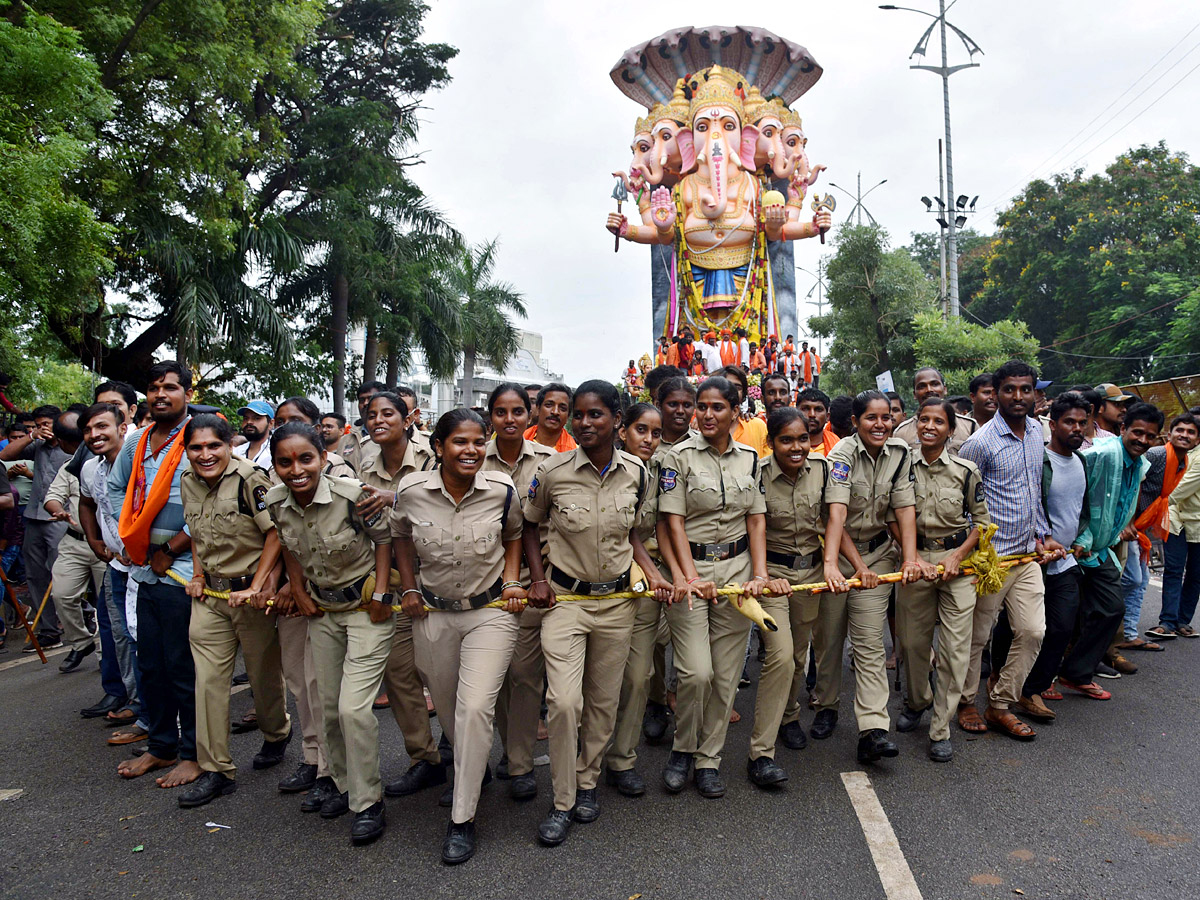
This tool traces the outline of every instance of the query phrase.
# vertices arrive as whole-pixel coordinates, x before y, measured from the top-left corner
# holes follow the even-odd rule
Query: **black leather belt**
[[[735,542],[706,544],[689,542],[692,558],[697,561],[708,561],[725,560],[735,557],[749,549],[748,535],[744,535]]]
[[[569,593],[595,596],[620,592],[627,590],[630,584],[630,577],[627,571],[616,579],[605,582],[589,582],[573,578],[568,574],[552,566],[549,579]]]
[[[766,550],[766,562],[797,570],[810,568],[815,565],[820,558],[819,551],[814,551],[809,554],[797,556]]]
[[[220,591],[239,591],[248,589],[251,585],[253,578],[252,574],[232,579],[224,578],[204,572],[204,580],[207,587],[213,590]]]
[[[452,599],[441,597],[422,587],[421,591],[426,603],[433,608],[446,611],[461,611],[465,609],[475,609],[480,608],[497,599],[502,595],[502,580],[498,578],[493,585],[484,591],[466,599]]]
[[[883,531],[875,536],[864,541],[854,541],[856,547],[862,555],[870,554],[876,549],[882,546],[890,540],[890,536],[887,531]]]
[[[925,551],[952,550],[962,545],[970,534],[969,530],[964,529],[959,532],[942,539],[930,539],[917,534],[917,549]]]
[[[362,592],[367,576],[365,576],[348,587],[337,589],[324,588],[309,580],[309,592],[319,597],[327,603],[336,604],[359,602],[362,598]]]
[[[86,542],[86,537],[83,532],[68,527],[66,534],[78,540]]]

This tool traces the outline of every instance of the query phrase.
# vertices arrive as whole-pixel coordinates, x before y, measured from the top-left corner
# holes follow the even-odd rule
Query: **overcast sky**
[[[825,70],[822,79],[792,106],[803,116],[811,161],[830,166],[816,188],[827,192],[829,179],[853,192],[859,170],[865,188],[888,179],[865,203],[896,244],[907,244],[911,232],[936,228],[919,198],[937,193],[937,143],[943,128],[940,76],[908,69],[908,56],[930,19],[854,0],[818,3],[739,2],[735,18],[724,4],[465,0],[432,0],[425,37],[458,46],[450,87],[429,95],[419,144],[427,162],[413,171],[429,197],[471,241],[500,238],[499,275],[525,294],[530,314],[523,327],[544,334],[547,360],[574,385],[592,376],[616,380],[625,362],[651,347],[649,248],[624,242],[617,255],[603,221],[614,208],[611,171],[628,166],[633,121],[645,111],[618,91],[607,74],[624,50],[676,26],[743,25],[764,27],[807,48]],[[981,66],[951,77],[955,193],[981,197],[973,226],[990,233],[996,214],[1030,179],[1079,166],[1095,172],[1128,147],[1165,140],[1172,149],[1200,155],[1200,72],[1185,77],[1200,61],[1200,5],[1174,0],[957,1],[947,18],[982,46]],[[822,247],[813,239],[797,242],[796,264],[815,270]],[[950,64],[968,61],[965,49],[951,36]],[[840,193],[836,225],[854,204]],[[800,271],[797,290],[802,299],[813,280]],[[930,44],[930,63],[939,63],[937,37]],[[912,3],[936,11],[936,2]]]

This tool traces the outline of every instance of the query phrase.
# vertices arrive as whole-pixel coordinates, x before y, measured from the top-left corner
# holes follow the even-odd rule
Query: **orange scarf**
[[[1137,538],[1143,559],[1148,559],[1151,548],[1151,534],[1165,541],[1168,535],[1167,528],[1169,496],[1178,484],[1187,468],[1187,460],[1185,456],[1183,467],[1179,467],[1178,455],[1173,445],[1167,443],[1163,485],[1159,496],[1136,518],[1134,525],[1137,530]]]
[[[555,451],[561,453],[576,449],[577,445],[565,427],[563,428],[554,446]],[[529,427],[523,435],[525,439],[536,442],[537,426],[535,425]]]
[[[120,515],[118,531],[129,557],[136,565],[145,565],[147,561],[152,523],[168,501],[174,474],[183,456],[184,446],[183,435],[184,420],[175,436],[159,452],[166,450],[167,454],[159,468],[153,483],[147,493],[144,458],[148,442],[154,426],[147,427],[140,438],[135,451],[131,476]]]

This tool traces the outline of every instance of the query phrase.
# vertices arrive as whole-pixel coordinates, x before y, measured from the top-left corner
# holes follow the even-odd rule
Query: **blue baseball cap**
[[[237,410],[238,415],[244,417],[248,413],[273,419],[275,415],[275,406],[264,399],[255,399]]]
[[[1053,384],[1053,380],[1038,380],[1035,385],[1035,389],[1043,391]]]

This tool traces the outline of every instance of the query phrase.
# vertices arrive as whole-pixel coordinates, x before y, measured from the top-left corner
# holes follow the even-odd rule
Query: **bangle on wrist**
[[[700,576],[695,576],[694,578],[688,579],[686,583],[689,585],[693,584],[695,582],[700,580]]]
[[[765,575],[755,575],[754,580],[766,581],[770,580],[769,576]]]
[[[502,591],[511,588],[521,588],[523,587],[520,581],[507,581],[502,584]]]
[[[540,579],[531,582],[531,586],[538,584],[548,584],[547,579]]]
[[[401,594],[401,598],[406,595],[411,593],[421,595],[421,591],[417,589],[411,588],[409,589],[405,589]]]

